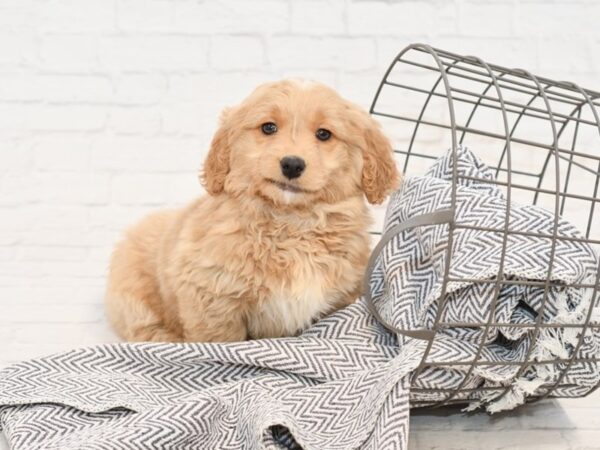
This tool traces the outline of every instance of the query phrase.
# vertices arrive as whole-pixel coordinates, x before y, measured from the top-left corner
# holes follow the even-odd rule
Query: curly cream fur
[[[115,249],[111,263],[106,300],[108,315],[115,329],[124,339],[134,341],[227,341],[294,335],[321,317],[353,302],[360,293],[360,282],[369,254],[369,215],[365,198],[374,203],[379,202],[396,187],[399,180],[388,141],[370,116],[323,85],[286,80],[261,85],[241,104],[224,112],[203,168],[202,180],[208,194],[183,209],[154,213],[133,227]],[[285,155],[296,155],[306,160],[306,169],[300,178],[290,181],[281,176],[279,161]],[[275,121],[279,130],[273,135],[263,135],[260,124]],[[332,138],[327,141],[316,140],[315,131],[320,127],[332,130]],[[297,192],[281,189],[281,182],[291,184]]]

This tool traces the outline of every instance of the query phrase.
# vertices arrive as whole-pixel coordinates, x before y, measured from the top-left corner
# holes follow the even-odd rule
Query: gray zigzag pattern
[[[408,374],[419,362],[421,342],[399,349],[394,338],[372,318],[362,301],[317,324],[301,337],[228,344],[118,344],[82,349],[15,365],[0,372],[0,420],[14,448],[90,448],[176,448],[187,449],[292,448],[380,448],[378,439],[388,439],[395,449],[405,448],[408,423]]]
[[[461,384],[483,338],[485,344],[478,360],[491,363],[475,367],[456,398],[466,401],[487,400],[471,389],[482,385],[498,396],[519,368],[501,363],[522,361],[534,344],[535,350],[556,337],[567,343],[574,333],[560,329],[555,336],[543,333],[535,343],[530,329],[515,326],[491,327],[486,331],[479,325],[490,316],[495,283],[453,282],[442,303],[439,298],[448,230],[445,225],[415,228],[393,238],[383,251],[370,280],[371,293],[383,319],[399,328],[412,329],[431,327],[440,306],[444,322],[465,322],[474,326],[450,326],[439,331],[426,361],[442,365],[426,367],[414,381],[411,372],[420,364],[426,343],[395,335],[372,317],[363,299],[314,325],[299,337],[223,344],[114,344],[81,349],[17,364],[0,371],[0,424],[14,449],[287,449],[407,449],[410,401],[438,402],[448,394],[435,389],[454,389]],[[385,229],[409,218],[449,206],[453,164],[462,176],[493,180],[493,174],[468,150],[460,148],[455,162],[450,153],[436,161],[425,177],[410,177],[392,198],[386,214]],[[461,229],[456,233],[449,270],[453,277],[490,281],[497,275],[502,248],[502,235]],[[502,228],[506,206],[504,196],[492,184],[459,178],[456,219],[460,223]],[[546,278],[550,248],[547,241],[524,236],[510,236],[503,277],[515,280]],[[533,324],[544,300],[543,290],[535,286],[504,285],[500,293],[493,320],[514,324]],[[557,245],[553,279],[563,283],[588,281],[598,266],[596,255],[583,243],[563,241]],[[546,321],[583,310],[589,294],[580,290],[555,287],[549,290],[542,318]],[[574,363],[562,381],[567,384],[552,395],[582,396],[600,380],[596,362]],[[555,217],[541,208],[513,206],[510,217],[511,229],[551,232]],[[588,330],[577,357],[594,359],[600,355],[600,332]],[[566,365],[557,363],[554,373],[533,364],[522,376],[552,382]],[[561,219],[557,231],[562,236],[579,237],[577,230]],[[557,354],[541,352],[535,358]],[[558,349],[569,355],[569,346]]]
[[[550,351],[532,353],[539,360],[569,357],[573,346],[569,342],[579,336],[563,329],[542,331],[534,344],[532,329],[515,327],[491,327],[486,331],[481,325],[487,323],[491,313],[495,322],[521,324],[534,324],[537,315],[542,313],[544,322],[551,322],[561,311],[582,324],[586,312],[584,299],[592,289],[563,288],[566,283],[593,283],[598,269],[598,258],[589,245],[577,241],[557,240],[552,271],[552,285],[546,295],[543,286],[501,284],[496,307],[491,309],[503,252],[503,233],[459,228],[455,230],[449,274],[452,279],[474,279],[482,282],[460,281],[449,282],[443,303],[440,299],[448,238],[448,228],[445,224],[420,227],[395,236],[383,250],[373,275],[371,288],[375,302],[385,322],[401,329],[431,328],[441,306],[441,322],[473,324],[469,327],[448,325],[440,330],[428,358],[430,363],[465,362],[457,370],[467,371],[483,338],[485,344],[478,360],[499,364],[476,367],[464,387],[485,383],[487,387],[501,386],[515,375],[520,366],[501,365],[503,361],[518,362],[525,360],[533,345],[559,343]],[[494,179],[493,173],[466,148],[458,148],[456,162],[451,151],[436,161],[424,177],[413,177],[405,181],[403,188],[392,196],[387,212],[385,230],[410,218],[451,207],[453,165],[459,174],[456,190],[455,222],[460,225],[479,226],[503,231],[508,207],[503,194],[495,185],[484,181]],[[502,279],[517,281],[545,280],[549,273],[551,239],[508,234]],[[537,206],[523,206],[511,204],[509,226],[512,232],[534,231],[552,235],[556,216]],[[581,362],[571,366],[563,381],[590,388],[600,381],[598,366],[595,362]],[[424,371],[414,385],[450,388],[456,385],[449,367],[445,370]],[[600,356],[600,339],[589,330],[576,357],[592,359]],[[530,367],[522,376],[531,379],[542,378],[551,384],[565,368],[566,364],[554,363],[555,370],[552,374],[539,365]],[[569,222],[559,218],[557,222],[557,236],[583,238]],[[415,391],[411,399],[433,399],[428,394],[421,397]],[[569,390],[559,390],[556,394],[565,394]],[[541,306],[547,296],[543,312]]]

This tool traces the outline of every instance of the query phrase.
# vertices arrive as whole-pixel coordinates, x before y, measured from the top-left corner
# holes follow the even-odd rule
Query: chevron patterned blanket
[[[549,394],[553,396],[574,397],[584,395],[600,382],[599,365],[593,359],[600,357],[600,330],[571,326],[600,321],[600,296],[595,293],[599,283],[600,266],[595,251],[581,239],[585,237],[570,223],[540,207],[518,205],[507,200],[495,182],[495,174],[467,148],[459,147],[454,158],[451,151],[436,161],[424,176],[407,179],[402,188],[392,196],[387,211],[382,242],[390,241],[384,246],[376,249],[371,259],[378,261],[369,268],[370,289],[367,293],[376,314],[388,329],[400,332],[400,346],[409,341],[402,330],[431,329],[438,319],[439,328],[427,359],[428,367],[413,381],[412,402],[438,401],[447,397],[449,392],[459,387],[461,391],[454,399],[472,400],[471,409],[483,405],[490,413],[512,408],[522,403],[528,395],[543,395],[559,381],[561,386]],[[456,226],[450,243],[447,224],[420,226],[397,233],[395,229],[420,217],[450,210],[454,184],[456,207],[451,216]],[[564,328],[541,327],[538,333],[534,326],[537,320],[543,324],[566,324]],[[561,374],[573,352],[578,362],[571,363],[562,379]],[[507,391],[506,386],[516,375],[518,380]],[[521,369],[523,360],[537,362]],[[450,244],[452,253],[448,262],[447,250]],[[509,233],[488,231],[510,229]],[[444,289],[444,275],[450,280]],[[563,287],[566,283],[582,287]],[[472,360],[481,363],[472,367]],[[431,388],[443,391],[434,393]]]
[[[419,226],[397,233],[395,226],[450,206],[452,165],[455,161],[458,171],[456,222],[500,228],[505,221],[506,198],[488,182],[494,175],[466,149],[459,149],[457,161],[449,154],[439,159],[425,176],[409,178],[389,202],[384,237],[389,242],[377,248],[365,279],[369,294],[347,308],[320,321],[298,337],[222,344],[116,344],[80,349],[13,365],[0,371],[0,425],[14,449],[407,449],[408,415],[411,404],[443,399],[452,388],[486,386],[485,395],[473,390],[461,399],[492,411],[514,407],[558,378],[559,368],[543,363],[549,359],[564,358],[576,351],[583,361],[574,363],[565,380],[570,387],[560,395],[582,395],[600,380],[598,367],[585,359],[599,356],[600,336],[594,331],[566,327],[552,333],[544,329],[537,334],[526,326],[543,319],[569,324],[580,322],[589,313],[596,316],[596,302],[588,288],[545,288],[544,283],[494,283],[498,270],[510,281],[545,281],[549,275],[549,261],[553,259],[551,281],[595,283],[598,260],[592,249],[576,240],[562,240],[554,248],[548,239],[521,234],[508,237],[465,228],[456,231],[448,268],[452,283],[442,293],[442,281],[447,260],[448,228],[445,224]],[[550,233],[556,226],[558,236],[579,237],[575,228],[540,208],[511,206],[509,221],[512,229]],[[428,354],[428,366],[413,380],[428,342],[406,335],[405,331],[430,328],[438,314],[445,325],[439,330]],[[513,363],[527,356],[536,363],[527,368],[500,401],[490,402],[519,370]],[[468,371],[473,358],[487,363]],[[469,325],[487,322],[491,311],[493,320],[488,327]]]

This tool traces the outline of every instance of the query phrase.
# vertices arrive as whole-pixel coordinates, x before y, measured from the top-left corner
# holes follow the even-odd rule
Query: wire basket
[[[477,57],[459,55],[420,44],[414,44],[405,48],[393,61],[382,80],[373,101],[370,112],[379,119],[393,142],[399,166],[408,175],[420,174],[446,149],[466,145],[477,152],[478,157],[495,171],[496,179],[491,182],[503,191],[507,200],[507,211],[511,204],[531,204],[540,206],[568,220],[578,228],[586,238],[581,238],[599,254],[600,245],[600,143],[599,92],[584,89],[575,84],[536,76],[523,69],[511,69],[488,63]],[[576,361],[576,355],[587,329],[600,330],[600,324],[591,321],[593,307],[600,301],[600,266],[593,284],[572,286],[589,288],[593,293],[585,322],[570,325],[543,322],[541,313],[535,323],[530,325],[534,337],[538,336],[541,328],[562,328],[569,326],[581,329],[577,345],[569,358],[546,362],[560,368],[560,374],[557,380],[542,386],[541,393],[527,398],[531,402],[547,397],[566,397],[583,395],[562,380]],[[410,403],[414,406],[438,406],[464,402],[485,387],[466,388],[466,382],[476,366],[484,363],[477,359],[462,364],[469,366],[461,383],[453,389],[436,389],[421,387],[415,381],[427,366],[428,346],[413,379],[413,390],[418,398]],[[531,230],[531,235],[552,240],[547,280],[537,282],[547,289],[553,285],[551,277],[555,245],[562,237],[556,234],[556,220],[553,234],[544,234]],[[530,348],[523,361],[513,362],[520,366],[513,378],[512,383],[532,364]],[[505,237],[518,232],[510,228],[508,210],[503,229],[482,230],[491,233],[500,233]],[[520,281],[504,279],[501,272],[492,281],[495,285],[515,283]],[[449,323],[441,323],[439,313],[432,328],[432,336]],[[475,324],[486,329],[495,325],[491,310],[487,322]],[[454,232],[466,224],[450,223],[449,228],[449,243]],[[509,392],[510,382],[494,399],[499,400]],[[446,270],[442,292],[449,281]],[[444,299],[440,297],[439,311],[444,309]],[[427,399],[427,395],[435,392],[436,400]],[[478,355],[484,345],[483,338],[479,346]],[[596,384],[586,395],[598,388]],[[452,188],[456,191],[456,177]]]

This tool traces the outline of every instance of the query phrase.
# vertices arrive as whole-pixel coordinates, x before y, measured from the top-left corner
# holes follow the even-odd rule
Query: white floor
[[[600,449],[600,391],[588,397],[579,399],[547,400],[524,406],[512,412],[491,416],[484,414],[464,415],[457,409],[414,411],[411,417],[409,450],[437,449],[442,450],[503,450],[507,449],[522,450],[584,450]]]

